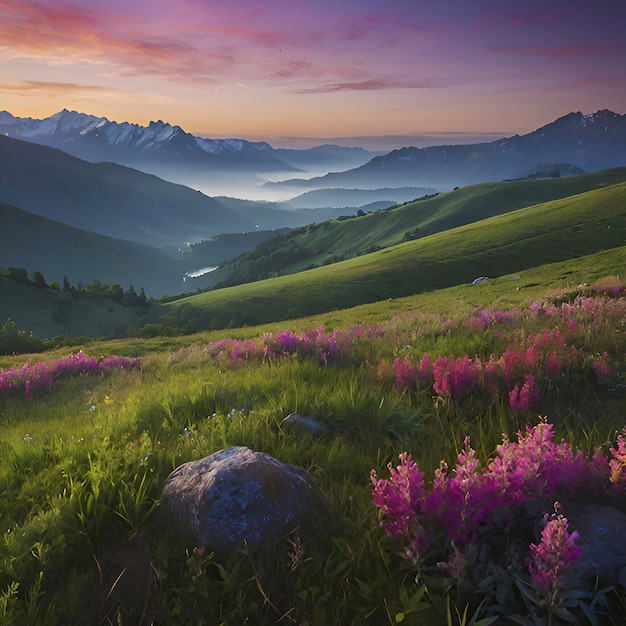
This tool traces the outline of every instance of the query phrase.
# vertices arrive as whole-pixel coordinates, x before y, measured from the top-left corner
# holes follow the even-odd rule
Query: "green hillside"
[[[70,293],[38,287],[32,284],[20,282],[0,275],[0,325],[9,318],[14,321],[17,329],[28,332],[32,331],[36,336],[45,339],[59,335],[70,337],[82,336],[89,337],[116,336],[135,323],[144,310],[140,307],[125,306],[109,298],[86,293],[74,296]]]
[[[618,248],[617,271],[624,266],[624,243],[626,239],[626,182],[504,214],[338,263],[291,275],[209,292],[178,300],[166,305],[172,313],[181,306],[204,313],[214,326],[253,324],[325,312],[389,298],[394,298],[471,282],[479,276],[496,277],[547,264]]]
[[[97,279],[104,283],[118,283],[127,289],[131,283],[138,291],[142,286],[151,297],[180,293],[183,289],[183,274],[194,266],[190,263],[173,258],[168,252],[148,245],[121,239],[116,239],[73,227],[0,202],[0,267],[24,267],[30,273],[40,270],[48,281],[55,280],[61,283],[66,275],[74,286],[80,281],[87,283]]]
[[[110,162],[92,163],[73,157],[60,150],[0,135],[0,157],[2,161],[0,200],[41,216],[79,228],[111,237],[131,240],[159,247],[180,246],[187,242],[221,233],[254,229],[254,223],[229,209],[216,200],[192,189],[125,166]]]
[[[257,280],[279,274],[287,274],[336,261],[346,259],[453,228],[536,204],[571,196],[626,181],[626,168],[616,168],[566,178],[542,180],[516,180],[475,185],[425,198],[400,206],[345,220],[337,220],[309,225],[270,241],[250,252],[223,264],[219,270],[222,287]]]

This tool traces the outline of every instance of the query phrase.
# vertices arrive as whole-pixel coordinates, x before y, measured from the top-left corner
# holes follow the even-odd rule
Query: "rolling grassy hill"
[[[415,239],[540,203],[567,197],[626,181],[626,168],[616,168],[566,178],[543,180],[517,180],[471,186],[351,219],[325,222],[298,229],[282,236],[278,242],[269,241],[259,248],[222,264],[219,271],[222,286],[232,285],[268,277],[275,273],[288,274],[329,262],[353,257],[368,252],[398,244],[408,239]]]
[[[169,303],[166,308],[190,307],[210,315],[215,326],[253,324],[325,312],[389,298],[395,298],[470,282],[478,276],[500,276],[551,263],[583,257],[605,250],[614,250],[614,262],[618,274],[625,263],[626,217],[626,183],[621,183],[489,218],[345,261],[295,274],[208,292]]]
[[[588,186],[595,184],[599,189],[522,209],[390,247],[342,262],[290,275],[191,296],[151,309],[145,322],[157,322],[156,308],[162,310],[162,319],[172,333],[184,327],[184,332],[272,322],[315,314],[337,316],[342,310],[359,305],[433,291],[459,284],[458,302],[471,300],[475,294],[489,292],[496,281],[490,280],[478,287],[467,287],[474,278],[484,275],[494,277],[523,272],[522,280],[514,282],[505,278],[509,291],[519,288],[526,293],[531,283],[548,284],[541,280],[529,277],[526,270],[570,259],[557,273],[566,277],[570,271],[586,280],[585,271],[590,270],[590,280],[610,274],[621,274],[626,263],[624,212],[626,183],[602,188],[611,177],[623,176],[624,170],[611,170],[599,175],[586,175]],[[56,335],[113,336],[125,328],[136,326],[138,314],[107,300],[71,301],[67,295],[24,285],[19,293],[8,292],[5,283],[0,283],[3,305],[0,318],[13,318],[20,329],[34,332],[44,338]],[[474,202],[474,214],[494,210],[479,202],[478,186],[473,190],[461,190],[447,195],[455,200],[465,194]],[[88,255],[97,253],[99,237],[94,235],[86,257],[74,264],[86,267]],[[540,181],[549,183],[548,188],[571,187],[572,182],[580,183],[580,177],[570,180]],[[520,181],[516,181],[513,188],[508,184],[495,185],[495,193],[511,192]],[[79,246],[67,243],[73,259],[81,259]],[[537,191],[536,180],[530,186],[522,185],[531,199]],[[410,204],[388,212],[393,215],[410,209]],[[411,204],[416,205],[444,200],[438,197]],[[45,272],[47,281],[61,278]],[[41,241],[51,230],[42,228]],[[587,257],[603,250],[609,250],[598,257]],[[36,218],[45,227],[48,222],[42,218]],[[363,218],[347,221],[357,225]],[[120,252],[118,261],[124,262],[125,256]],[[44,245],[39,251],[46,257]],[[343,226],[346,222],[329,224]]]

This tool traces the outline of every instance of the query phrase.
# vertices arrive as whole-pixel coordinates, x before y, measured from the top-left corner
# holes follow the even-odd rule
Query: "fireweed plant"
[[[539,541],[531,531],[544,518],[537,512],[553,510],[560,499],[597,498],[623,502],[626,495],[626,451],[622,434],[608,455],[598,448],[589,460],[565,441],[554,441],[553,426],[544,418],[538,425],[519,432],[516,443],[504,438],[495,456],[482,468],[467,437],[454,469],[442,462],[427,490],[424,475],[408,452],[402,452],[398,466],[389,465],[390,479],[382,479],[372,470],[373,495],[388,535],[403,544],[401,554],[423,575],[438,572],[467,592],[499,595],[491,604],[492,616],[516,610],[521,598],[534,606],[528,610],[568,618],[570,574],[580,553],[576,531],[568,532],[568,520],[559,512],[547,518]],[[249,361],[271,364],[289,356],[312,357],[324,367],[348,358],[357,345],[379,338],[397,346],[395,359],[381,359],[377,366],[360,367],[361,374],[373,373],[379,383],[393,385],[399,392],[431,395],[436,402],[461,403],[481,397],[493,402],[503,398],[515,414],[528,415],[542,406],[542,396],[554,396],[589,383],[598,386],[619,380],[623,349],[619,341],[626,317],[624,287],[589,288],[582,294],[555,293],[525,309],[481,310],[462,320],[440,319],[440,331],[491,335],[492,344],[501,348],[488,354],[435,355],[420,351],[409,331],[411,320],[396,320],[374,328],[359,326],[350,331],[327,331],[323,327],[299,334],[288,330],[245,341],[228,340],[209,344],[205,351],[223,364],[237,365]],[[519,589],[516,599],[494,590],[494,580],[506,579]]]
[[[410,392],[431,391],[439,398],[448,401],[458,401],[466,397],[480,395],[491,400],[504,397],[514,411],[526,412],[540,410],[542,394],[569,384],[570,388],[590,379],[600,382],[620,373],[615,368],[623,356],[623,346],[618,342],[607,345],[597,338],[623,333],[626,305],[623,286],[596,288],[594,295],[578,295],[570,301],[559,301],[565,294],[554,295],[551,301],[536,301],[525,310],[512,309],[504,311],[486,309],[456,323],[449,318],[440,319],[440,332],[446,333],[452,330],[491,333],[493,341],[500,346],[500,351],[479,355],[432,355],[428,352],[419,353],[419,346],[405,344],[394,359],[382,359],[375,370],[378,382],[394,384],[397,389]],[[274,363],[284,357],[315,358],[322,366],[348,359],[359,361],[353,356],[367,354],[367,341],[384,337],[390,345],[402,335],[401,329],[412,324],[410,319],[380,325],[376,328],[360,325],[348,331],[340,330],[329,331],[322,327],[299,334],[288,330],[264,334],[261,338],[240,340],[226,339],[206,345],[206,354],[215,358],[219,363],[236,365],[248,362]],[[526,326],[540,328],[536,333],[525,330]]]
[[[6,397],[24,394],[28,400],[33,393],[39,393],[50,390],[55,382],[67,378],[80,375],[103,375],[108,372],[117,369],[133,369],[141,366],[141,360],[115,356],[104,357],[99,359],[93,356],[86,356],[82,350],[67,357],[49,361],[43,361],[33,364],[30,360],[20,367],[14,366],[4,370],[0,370],[0,397]]]
[[[534,590],[533,596],[526,590],[525,597],[535,598],[537,608],[563,615],[570,575],[581,552],[575,530],[570,534],[566,517],[559,512],[558,499],[608,497],[611,502],[624,501],[626,494],[626,440],[619,434],[617,448],[610,448],[611,459],[598,447],[591,459],[586,459],[580,451],[575,452],[566,441],[555,441],[552,426],[544,418],[537,425],[518,432],[516,443],[504,438],[494,457],[481,467],[468,437],[452,471],[443,461],[428,490],[422,472],[408,452],[399,453],[400,465],[388,464],[389,478],[380,478],[374,469],[371,473],[373,500],[381,514],[381,524],[389,536],[400,540],[405,558],[424,575],[439,567],[457,581],[472,581],[486,594],[497,592],[492,586],[479,582],[493,580],[488,572],[498,569],[516,578],[520,586],[526,584]],[[556,514],[548,516],[538,544],[526,542],[533,523],[531,512],[548,508],[555,501]],[[505,614],[515,608],[502,597],[491,603],[492,614]]]

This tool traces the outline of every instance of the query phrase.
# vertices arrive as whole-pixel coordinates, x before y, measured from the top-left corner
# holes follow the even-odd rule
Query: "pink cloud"
[[[160,4],[158,12],[145,3],[93,3],[92,8],[76,2],[49,0],[25,1],[11,4],[5,0],[0,0],[0,6],[7,6],[0,28],[0,44],[17,56],[21,54],[37,58],[42,62],[59,61],[94,63],[109,67],[120,76],[149,76],[187,84],[205,85],[220,81],[261,83],[281,86],[311,83],[318,92],[379,89],[376,76],[387,74],[389,63],[385,51],[403,46],[406,66],[414,71],[417,65],[407,59],[413,49],[433,43],[422,38],[436,30],[426,20],[391,10],[371,11],[372,2],[336,4],[322,2],[306,6],[298,3],[280,1],[262,5],[257,2],[220,2],[184,0],[170,4]],[[402,70],[397,62],[393,70]]]
[[[33,91],[70,92],[88,92],[111,91],[109,88],[96,85],[87,85],[69,82],[41,81],[29,80],[25,80],[11,83],[5,82],[0,82],[0,91],[20,91],[24,92]]]
[[[466,0],[451,0],[428,7],[404,0],[323,0],[308,3],[295,0],[278,0],[262,3],[258,0],[185,0],[169,1],[123,0],[0,0],[0,47],[8,57],[32,56],[39,64],[68,62],[94,65],[94,79],[101,68],[107,82],[119,78],[143,76],[195,87],[241,83],[267,85],[292,94],[367,92],[395,89],[436,89],[460,83],[483,86],[502,78],[525,85],[530,74],[542,73],[524,58],[560,58],[564,67],[578,63],[580,55],[623,55],[625,44],[613,35],[598,39],[598,29],[586,31],[578,6],[565,13],[560,6],[532,0],[517,6],[494,1],[490,10],[473,10]],[[521,58],[513,73],[508,56]]]
[[[175,27],[173,36],[152,35],[150,28],[135,30],[132,16],[120,14],[114,10],[108,13],[105,4],[97,13],[76,4],[66,3],[25,2],[18,6],[9,8],[0,27],[0,39],[2,47],[24,54],[39,54],[44,61],[53,57],[63,57],[70,62],[77,59],[108,64],[118,68],[122,75],[156,75],[174,79],[187,80],[201,76],[205,80],[214,74],[225,73],[234,60],[230,54],[215,54],[208,50],[202,50],[189,43],[183,33],[176,33]]]

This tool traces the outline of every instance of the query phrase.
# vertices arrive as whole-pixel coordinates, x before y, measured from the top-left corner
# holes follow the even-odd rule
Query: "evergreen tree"
[[[133,285],[131,284],[128,289],[124,297],[124,303],[128,306],[135,306],[139,304],[139,298],[137,294]]]
[[[48,286],[42,273],[36,270],[33,274],[33,282],[34,282],[36,286],[44,288]]]

